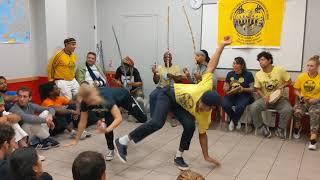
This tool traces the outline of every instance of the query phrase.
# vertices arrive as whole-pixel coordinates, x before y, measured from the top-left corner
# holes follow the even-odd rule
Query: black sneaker
[[[117,154],[120,160],[124,163],[128,162],[127,161],[126,157],[127,155],[127,145],[123,145],[119,142],[119,138],[118,138],[116,139],[115,139],[114,143],[116,151]]]
[[[178,169],[182,170],[183,171],[190,169],[189,168],[188,164],[186,164],[183,158],[184,157],[175,157],[174,160],[175,165],[179,168]]]
[[[279,137],[284,140],[285,138],[286,140],[286,135],[285,130],[281,128],[277,128],[275,132],[275,135]]]
[[[60,143],[53,138],[52,137],[49,137],[43,141],[51,147],[51,148],[55,148],[60,146]]]
[[[269,129],[269,128],[264,125],[263,126],[259,128],[260,133],[265,137],[268,138],[270,138],[272,135]]]
[[[42,143],[39,143],[31,145],[33,147],[37,150],[46,150],[50,149],[50,145],[45,142],[40,142]]]

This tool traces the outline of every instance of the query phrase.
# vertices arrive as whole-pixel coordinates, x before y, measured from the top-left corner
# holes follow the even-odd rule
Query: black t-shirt
[[[122,103],[125,103],[126,100],[129,95],[128,91],[122,88],[114,88],[103,87],[99,88],[100,95],[104,98],[105,101],[106,102],[100,105],[95,105],[91,106],[82,101],[81,104],[81,112],[86,112],[91,111],[96,113],[99,118],[102,118],[106,116],[111,114],[110,112],[113,106],[116,105],[121,106]]]
[[[10,177],[9,164],[7,160],[5,158],[4,160],[0,160],[0,179],[3,180],[8,180],[12,179]]]
[[[116,71],[115,78],[121,81],[122,84],[124,84],[126,78],[127,80],[127,82],[142,82],[142,80],[139,72],[134,66],[133,68],[132,75],[130,71],[126,72],[126,77],[124,71],[122,70],[122,66],[119,67],[118,67]],[[133,87],[129,90],[132,91],[137,88],[136,87]]]
[[[251,72],[245,71],[241,74],[237,74],[233,71],[228,72],[228,73],[226,77],[226,82],[230,84],[230,88],[234,88],[239,86],[240,85],[244,88],[249,88],[250,86],[250,84],[254,83],[254,78]],[[243,92],[245,94],[249,94],[251,93]]]
[[[233,71],[229,71],[226,78],[226,82],[229,83],[231,87],[236,87],[240,85],[245,88],[249,88],[251,83],[254,83],[254,78],[251,72],[245,71],[241,74],[237,74]]]

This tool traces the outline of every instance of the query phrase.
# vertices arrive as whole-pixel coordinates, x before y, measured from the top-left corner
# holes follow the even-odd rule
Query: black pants
[[[156,100],[156,104],[153,115],[151,120],[140,126],[131,132],[129,135],[134,142],[136,143],[140,141],[151,134],[157,131],[163,127],[166,121],[167,115],[170,110],[174,115],[179,121],[182,125],[184,130],[183,131],[180,142],[180,149],[184,150],[188,150],[195,130],[195,122],[194,118],[191,114],[176,103],[173,88],[165,88],[160,90]]]
[[[145,123],[147,120],[147,116],[142,110],[132,96],[128,93],[128,94],[125,99],[120,103],[122,104],[118,104],[116,105],[125,109],[132,115],[141,123]],[[108,149],[113,150],[114,150],[114,146],[113,142],[114,138],[114,134],[112,130],[111,132],[105,134],[105,138],[107,142]],[[105,121],[107,125],[107,126],[111,125],[114,120],[114,119],[111,113],[106,113],[105,116]]]

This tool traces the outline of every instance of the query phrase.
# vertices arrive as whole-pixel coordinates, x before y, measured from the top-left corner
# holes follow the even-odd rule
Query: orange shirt
[[[53,100],[49,98],[47,98],[42,102],[42,106],[48,107],[53,106],[64,106],[69,104],[70,100],[67,98],[63,96],[59,96],[54,100]]]

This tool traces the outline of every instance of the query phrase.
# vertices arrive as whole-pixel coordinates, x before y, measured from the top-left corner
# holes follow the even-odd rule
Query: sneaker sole
[[[114,143],[113,141],[115,148],[116,151],[115,151],[117,155],[121,162],[126,163],[128,162],[122,158],[119,153],[118,148],[116,144],[116,140],[118,139],[114,140]]]
[[[111,161],[115,158],[106,158],[105,156],[105,161]]]
[[[177,163],[173,163],[178,167],[179,170],[185,171],[190,169],[190,167],[182,167],[177,164]]]

